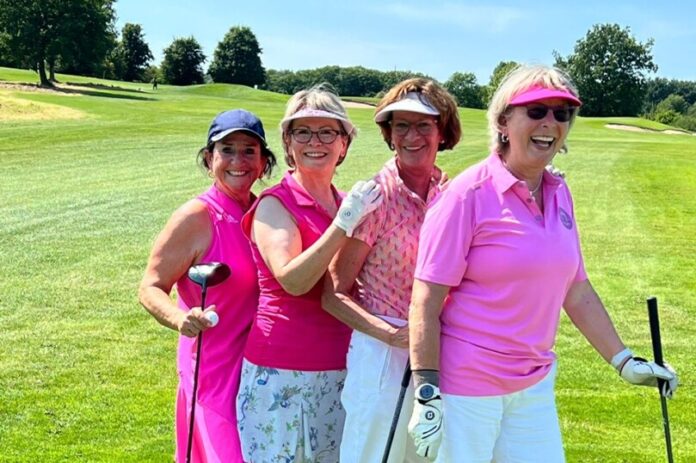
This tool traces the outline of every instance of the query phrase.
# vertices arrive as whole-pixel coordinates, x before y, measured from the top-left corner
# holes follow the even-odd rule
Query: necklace
[[[543,176],[538,183],[538,185],[532,190],[530,189],[529,191],[531,196],[534,196],[540,189],[543,182]]]

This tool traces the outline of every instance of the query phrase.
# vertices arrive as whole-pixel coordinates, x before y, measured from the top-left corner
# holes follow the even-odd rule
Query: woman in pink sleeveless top
[[[321,308],[322,278],[333,256],[365,214],[376,208],[381,197],[376,184],[359,182],[344,200],[332,183],[336,167],[345,157],[355,131],[339,98],[322,86],[295,94],[289,102],[281,127],[287,163],[291,168],[279,184],[263,192],[244,218],[242,228],[251,241],[254,257],[258,266],[260,291],[259,308],[249,336],[245,352],[237,410],[244,460],[249,463],[290,462],[337,463],[344,418],[340,395],[345,375],[345,365],[350,329]]]
[[[233,110],[219,114],[213,121],[209,131],[206,146],[199,151],[199,161],[214,181],[209,190],[186,203],[175,212],[156,240],[139,291],[141,303],[161,324],[180,333],[177,365],[180,381],[176,407],[176,462],[184,462],[186,457],[195,364],[200,361],[197,397],[192,449],[192,462],[242,462],[234,403],[238,390],[243,348],[257,307],[259,293],[255,265],[248,242],[240,227],[241,218],[255,200],[251,189],[256,180],[270,173],[276,162],[275,157],[266,144],[263,125],[255,115],[244,110]],[[187,278],[189,266],[204,262],[224,262],[231,268],[231,277],[222,283],[208,289],[205,308],[200,307],[200,288]],[[207,331],[201,346],[201,358],[196,360],[197,336],[203,331]],[[206,316],[212,309],[219,315],[219,322],[214,328]],[[173,285],[177,286],[178,304],[172,301],[170,294]]]

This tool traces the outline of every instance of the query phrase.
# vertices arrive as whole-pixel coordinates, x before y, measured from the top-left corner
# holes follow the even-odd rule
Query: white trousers
[[[501,396],[471,397],[443,394],[443,439],[436,463],[464,462],[471,463],[564,463],[565,459],[555,402],[554,388],[556,369],[555,364],[547,376],[537,384],[518,392]]]
[[[340,450],[340,463],[380,463],[382,459],[401,387],[401,383],[408,355],[408,349],[395,348],[359,331],[354,330],[347,358],[347,376],[341,399],[346,414],[346,418]],[[414,444],[407,432],[407,427],[413,408],[414,393],[412,384],[409,384],[404,400],[389,457],[389,463],[419,463],[428,461],[416,455]],[[402,326],[406,321],[382,317],[393,325]]]

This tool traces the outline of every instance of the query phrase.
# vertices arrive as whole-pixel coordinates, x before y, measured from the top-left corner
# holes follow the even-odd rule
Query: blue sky
[[[576,41],[584,37],[593,24],[616,23],[623,27],[629,26],[634,37],[641,42],[654,38],[653,56],[658,68],[656,76],[696,81],[696,1],[625,0],[527,1],[463,1],[349,0],[345,2],[326,0],[269,1],[207,0],[117,0],[115,6],[119,31],[126,22],[141,24],[157,64],[161,59],[163,50],[176,37],[195,36],[210,61],[217,44],[232,26],[241,25],[251,27],[263,50],[261,58],[266,69],[309,69],[328,65],[351,66],[358,65],[383,71],[396,69],[422,72],[444,82],[455,72],[473,72],[481,85],[487,83],[494,67],[501,61],[513,61],[553,64],[553,49],[565,56],[572,52]]]

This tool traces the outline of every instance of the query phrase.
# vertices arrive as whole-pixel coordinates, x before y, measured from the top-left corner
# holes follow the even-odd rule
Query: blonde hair
[[[510,107],[508,103],[512,98],[525,90],[535,86],[565,90],[578,97],[577,89],[568,75],[559,69],[543,65],[532,65],[522,64],[511,70],[502,80],[492,97],[488,107],[487,115],[490,138],[490,143],[489,147],[492,152],[503,153],[508,149],[507,143],[502,143],[500,130],[501,120],[509,113]],[[578,112],[576,110],[571,117],[569,128],[572,127]],[[562,151],[566,150],[564,145]]]
[[[404,98],[407,93],[412,92],[419,93],[426,97],[431,106],[438,110],[438,127],[443,138],[437,150],[451,149],[459,142],[461,135],[461,128],[456,101],[450,93],[436,82],[423,78],[410,78],[397,84],[386,93],[377,106],[375,114],[379,113],[385,107]],[[391,142],[391,114],[388,120],[377,123],[380,127],[384,139],[388,146],[393,149]]]
[[[297,92],[288,100],[285,113],[283,119],[287,118],[304,109],[311,109],[320,110],[332,113],[346,120],[350,121],[343,103],[331,85],[327,83],[322,83]],[[291,167],[295,166],[294,160],[289,153],[289,146],[288,141],[289,133],[292,128],[291,122],[284,131],[281,125],[281,137],[284,150],[286,164]],[[350,133],[346,133],[347,139],[346,153],[353,140],[357,135],[357,129],[354,128]],[[345,158],[345,154],[339,161],[337,165],[341,164]]]

